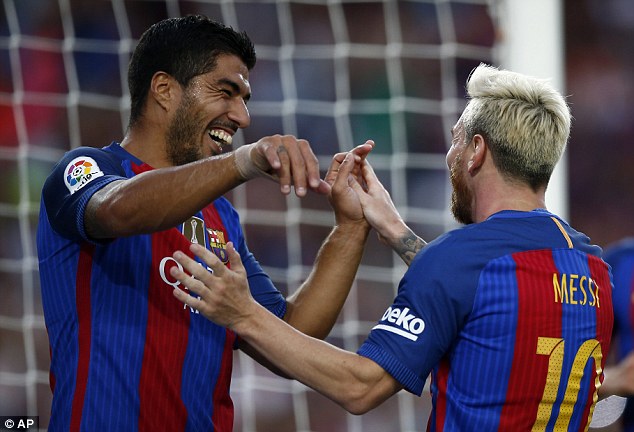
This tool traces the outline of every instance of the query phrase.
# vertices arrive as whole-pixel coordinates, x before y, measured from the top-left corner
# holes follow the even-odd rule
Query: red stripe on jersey
[[[70,431],[79,431],[81,423],[90,362],[91,342],[91,291],[90,293],[92,270],[92,258],[94,250],[94,246],[87,243],[82,243],[80,247],[77,270],[76,281],[76,305],[78,324],[78,358],[75,387],[73,399],[70,426]]]
[[[131,162],[131,168],[133,172],[137,175],[144,172],[153,170],[153,168],[149,165],[145,163],[143,163],[140,165],[134,164],[136,163]]]
[[[229,431],[233,430],[234,407],[230,395],[230,387],[232,371],[233,357],[233,345],[236,339],[235,333],[227,329],[221,365],[217,381],[213,394],[212,406],[213,411],[212,420],[215,430],[220,431]],[[203,209],[202,213],[204,222],[206,227],[212,230],[223,232],[224,239],[218,238],[215,232],[205,234],[209,236],[208,240],[210,248],[217,256],[222,259],[222,251],[213,249],[221,249],[225,247],[227,242],[231,241],[223,222],[215,207],[212,205]],[[230,268],[228,260],[225,265]]]
[[[49,379],[51,391],[53,394],[55,390],[56,381],[56,378],[51,369],[49,372]],[[49,357],[51,360],[52,362],[52,349],[50,345],[49,346]],[[48,328],[47,330],[47,335],[48,333]]]
[[[558,272],[553,260],[551,251],[544,251],[532,251],[514,254],[513,258],[516,264],[516,277],[518,293],[518,313],[513,358],[505,402],[500,417],[499,430],[529,430],[536,419],[539,404],[545,387],[549,357],[537,355],[537,345],[539,337],[561,338],[562,307],[553,301],[552,275]],[[536,380],[535,377],[544,377]]]
[[[148,291],[148,312],[143,360],[139,386],[140,401],[139,430],[146,431],[162,430],[169,431],[184,430],[187,418],[187,412],[181,397],[182,370],[187,347],[190,318],[190,310],[173,297],[172,286],[166,284],[161,278],[159,270],[163,259],[173,264],[171,257],[174,251],[179,250],[191,255],[188,249],[189,243],[177,228],[152,234],[152,260]],[[169,266],[165,265],[165,273],[169,275]],[[166,416],[157,413],[171,413]]]
[[[443,431],[446,417],[446,404],[447,386],[450,366],[448,358],[444,357],[439,364],[437,373],[434,376],[436,381],[437,393],[435,409],[435,430],[439,432]],[[430,429],[428,423],[428,431]]]

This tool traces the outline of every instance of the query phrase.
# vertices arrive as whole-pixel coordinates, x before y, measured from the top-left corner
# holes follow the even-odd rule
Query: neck
[[[121,147],[145,163],[155,168],[160,168],[172,166],[172,162],[168,159],[163,135],[153,132],[153,130],[160,130],[139,125],[129,129],[125,136],[121,142]]]
[[[538,208],[546,208],[545,199],[545,188],[541,188],[537,191],[533,191],[528,185],[510,185],[506,182],[501,185],[490,185],[475,196],[473,210],[475,223],[485,221],[492,214],[505,210],[526,211],[531,211]]]

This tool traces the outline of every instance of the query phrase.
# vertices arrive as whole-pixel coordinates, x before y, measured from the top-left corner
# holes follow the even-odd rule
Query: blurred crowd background
[[[462,107],[466,75],[481,61],[494,62],[492,50],[498,34],[485,1],[443,1],[443,11],[451,13],[453,28],[449,30],[434,1],[343,2],[349,43],[375,50],[342,53],[333,47],[342,36],[326,1],[282,2],[291,16],[294,51],[279,49],[291,31],[282,24],[281,10],[274,2],[130,0],[6,0],[0,4],[0,415],[40,415],[41,427],[48,423],[50,392],[48,381],[48,343],[41,310],[35,242],[40,189],[52,166],[65,150],[81,145],[101,147],[121,138],[127,121],[125,64],[136,40],[150,24],[174,14],[205,13],[246,30],[257,46],[259,61],[252,75],[252,126],[238,137],[238,142],[249,142],[273,133],[292,133],[312,141],[325,167],[331,155],[371,137],[377,140],[377,170],[387,186],[397,188],[395,200],[407,208],[407,219],[428,241],[452,226],[447,209],[449,194],[444,163],[450,129]],[[568,218],[572,225],[589,235],[600,247],[634,233],[634,168],[630,141],[634,135],[634,49],[634,9],[630,0],[564,0],[565,90],[575,120],[568,149]],[[243,213],[249,245],[284,293],[289,291],[306,273],[331,222],[328,204],[323,197],[310,196],[301,203],[281,197],[274,186],[265,182],[254,182],[229,196]],[[336,330],[330,341],[353,351],[393,297],[397,260],[375,240],[370,240],[352,305],[344,311],[342,322],[351,317],[358,327],[351,333]],[[308,391],[301,399],[309,411],[310,430],[424,430],[429,406],[428,397],[414,400],[405,395],[360,419],[350,420],[329,401]],[[247,362],[237,364],[238,411],[242,404],[266,407],[257,422],[246,426],[238,413],[237,430],[297,430],[297,385],[271,381],[284,391],[273,392],[247,383],[246,374],[268,375]],[[390,11],[398,16],[403,42],[421,49],[377,56],[376,49],[393,41],[393,28],[385,24]],[[449,60],[428,47],[445,43],[449,32],[458,45],[455,58]],[[394,60],[399,62],[403,80],[394,80]],[[413,413],[404,425],[403,412]]]

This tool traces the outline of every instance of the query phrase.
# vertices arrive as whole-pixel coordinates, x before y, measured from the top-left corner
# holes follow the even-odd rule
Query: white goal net
[[[464,83],[470,71],[482,61],[500,66],[497,47],[504,29],[498,15],[502,0],[295,0],[0,0],[0,329],[0,416],[26,415],[39,416],[41,430],[46,428],[50,414],[49,361],[48,341],[41,308],[35,239],[41,185],[55,162],[68,150],[82,145],[100,147],[122,138],[128,115],[127,64],[138,37],[151,24],[166,17],[202,13],[248,33],[256,45],[258,61],[252,73],[251,127],[236,136],[237,145],[276,133],[293,134],[309,140],[325,169],[334,153],[347,150],[371,137],[377,144],[369,159],[407,222],[420,235],[429,240],[455,226],[447,208],[450,194],[445,158],[449,143],[449,131],[464,106]],[[353,416],[301,384],[275,376],[240,353],[235,360],[232,393],[236,407],[236,431],[405,431],[424,430],[431,405],[426,393],[421,399],[402,392],[365,416]],[[312,194],[303,199],[281,196],[275,184],[259,179],[233,191],[228,197],[241,214],[249,246],[281,291],[291,293],[309,273],[318,248],[334,222],[326,198]],[[329,342],[354,352],[392,300],[404,268],[399,258],[371,236],[355,284]]]

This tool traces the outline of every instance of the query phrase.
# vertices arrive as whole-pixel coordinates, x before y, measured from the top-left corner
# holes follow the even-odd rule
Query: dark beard
[[[459,223],[467,225],[473,223],[471,201],[472,203],[472,195],[465,182],[461,171],[462,159],[461,154],[458,154],[450,169],[450,178],[452,186],[451,205],[451,211],[454,217]]]
[[[184,93],[183,99],[176,112],[166,134],[166,151],[169,159],[174,166],[182,165],[202,159],[203,155],[198,140],[200,133],[200,126],[203,120],[198,118],[196,111],[192,109],[193,105],[192,100],[187,92]]]

